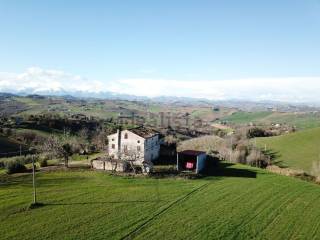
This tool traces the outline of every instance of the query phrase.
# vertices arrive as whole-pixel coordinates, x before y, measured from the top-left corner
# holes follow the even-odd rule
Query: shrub
[[[16,160],[13,160],[5,162],[5,167],[7,171],[8,174],[23,172],[27,169],[26,168],[25,165],[20,162],[21,161]]]
[[[0,162],[0,169],[3,168],[5,168],[5,165],[3,160],[1,161]]]
[[[16,160],[23,164],[27,164],[32,163],[32,156],[30,155],[25,155],[27,156],[16,157]]]
[[[21,163],[23,165],[27,164],[32,162],[32,158],[28,156],[28,157],[21,156],[21,157],[19,156],[15,156],[17,157],[4,158],[0,160],[0,168],[6,168],[7,163],[10,162],[15,162],[13,161]]]
[[[271,135],[268,133],[263,129],[255,127],[256,128],[252,128],[248,130],[247,134],[247,138],[251,139],[249,138],[262,137],[267,137]]]
[[[48,165],[48,163],[46,159],[40,159],[39,162],[40,167],[47,167]]]

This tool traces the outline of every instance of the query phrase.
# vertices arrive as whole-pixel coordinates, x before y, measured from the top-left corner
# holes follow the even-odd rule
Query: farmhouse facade
[[[160,134],[156,131],[142,127],[140,127],[127,130],[122,130],[118,129],[116,133],[108,136],[108,150],[109,156],[115,159],[121,160],[121,159],[125,160],[126,159],[135,160],[135,164],[142,164],[146,162],[152,162],[159,157],[160,147]]]

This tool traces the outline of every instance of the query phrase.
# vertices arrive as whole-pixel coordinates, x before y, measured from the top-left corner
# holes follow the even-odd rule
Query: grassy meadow
[[[253,239],[315,239],[320,237],[319,219],[320,215],[320,189],[317,185],[299,180],[269,173],[263,170],[237,165],[232,165],[225,164],[217,171],[218,175],[193,180],[181,178],[159,178],[113,176],[103,172],[84,170],[78,170],[42,172],[37,172],[38,198],[45,206],[31,210],[23,210],[32,201],[32,193],[31,174],[18,174],[9,176],[0,172],[0,218],[1,234],[0,239]]]
[[[255,122],[259,121],[268,116],[272,114],[272,112],[264,111],[266,112],[246,112],[238,111],[240,112],[235,112],[231,115],[225,117],[220,120],[226,121],[231,123],[240,124],[247,124],[251,122]]]
[[[305,130],[289,134],[280,136],[265,138],[257,138],[257,144],[262,148],[266,147],[276,153],[277,157],[276,161],[280,161],[281,164],[288,167],[296,169],[303,170],[308,173],[310,173],[312,166],[313,162],[320,161],[320,128],[315,128],[311,129]]]
[[[221,119],[221,120],[226,121],[232,124],[247,124],[251,122],[258,124],[267,124],[275,123],[284,124],[288,125],[293,126],[300,130],[313,128],[320,127],[320,115],[313,113],[297,113],[289,112],[291,113],[276,112],[266,111],[258,112],[260,111],[254,112],[246,112],[240,111],[232,114]]]

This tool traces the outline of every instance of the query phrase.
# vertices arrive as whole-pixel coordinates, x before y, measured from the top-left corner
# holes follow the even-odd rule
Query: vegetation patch
[[[258,112],[245,112],[239,111],[241,112],[236,112],[229,116],[223,118],[220,120],[226,121],[231,123],[242,124],[246,123],[247,124],[251,122],[255,122],[260,121],[264,118],[272,114],[273,113],[268,111]]]
[[[293,133],[285,135],[267,138],[258,138],[257,141],[258,146],[269,149],[275,153],[277,157],[277,161],[281,164],[289,167],[295,169],[302,170],[311,174],[313,162],[320,162],[320,128],[314,128]]]

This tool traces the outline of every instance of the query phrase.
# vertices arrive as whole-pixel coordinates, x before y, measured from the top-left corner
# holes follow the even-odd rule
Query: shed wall
[[[205,168],[206,162],[206,154],[200,154],[202,155],[198,155],[197,158],[197,171],[195,172],[199,173],[203,172]]]

